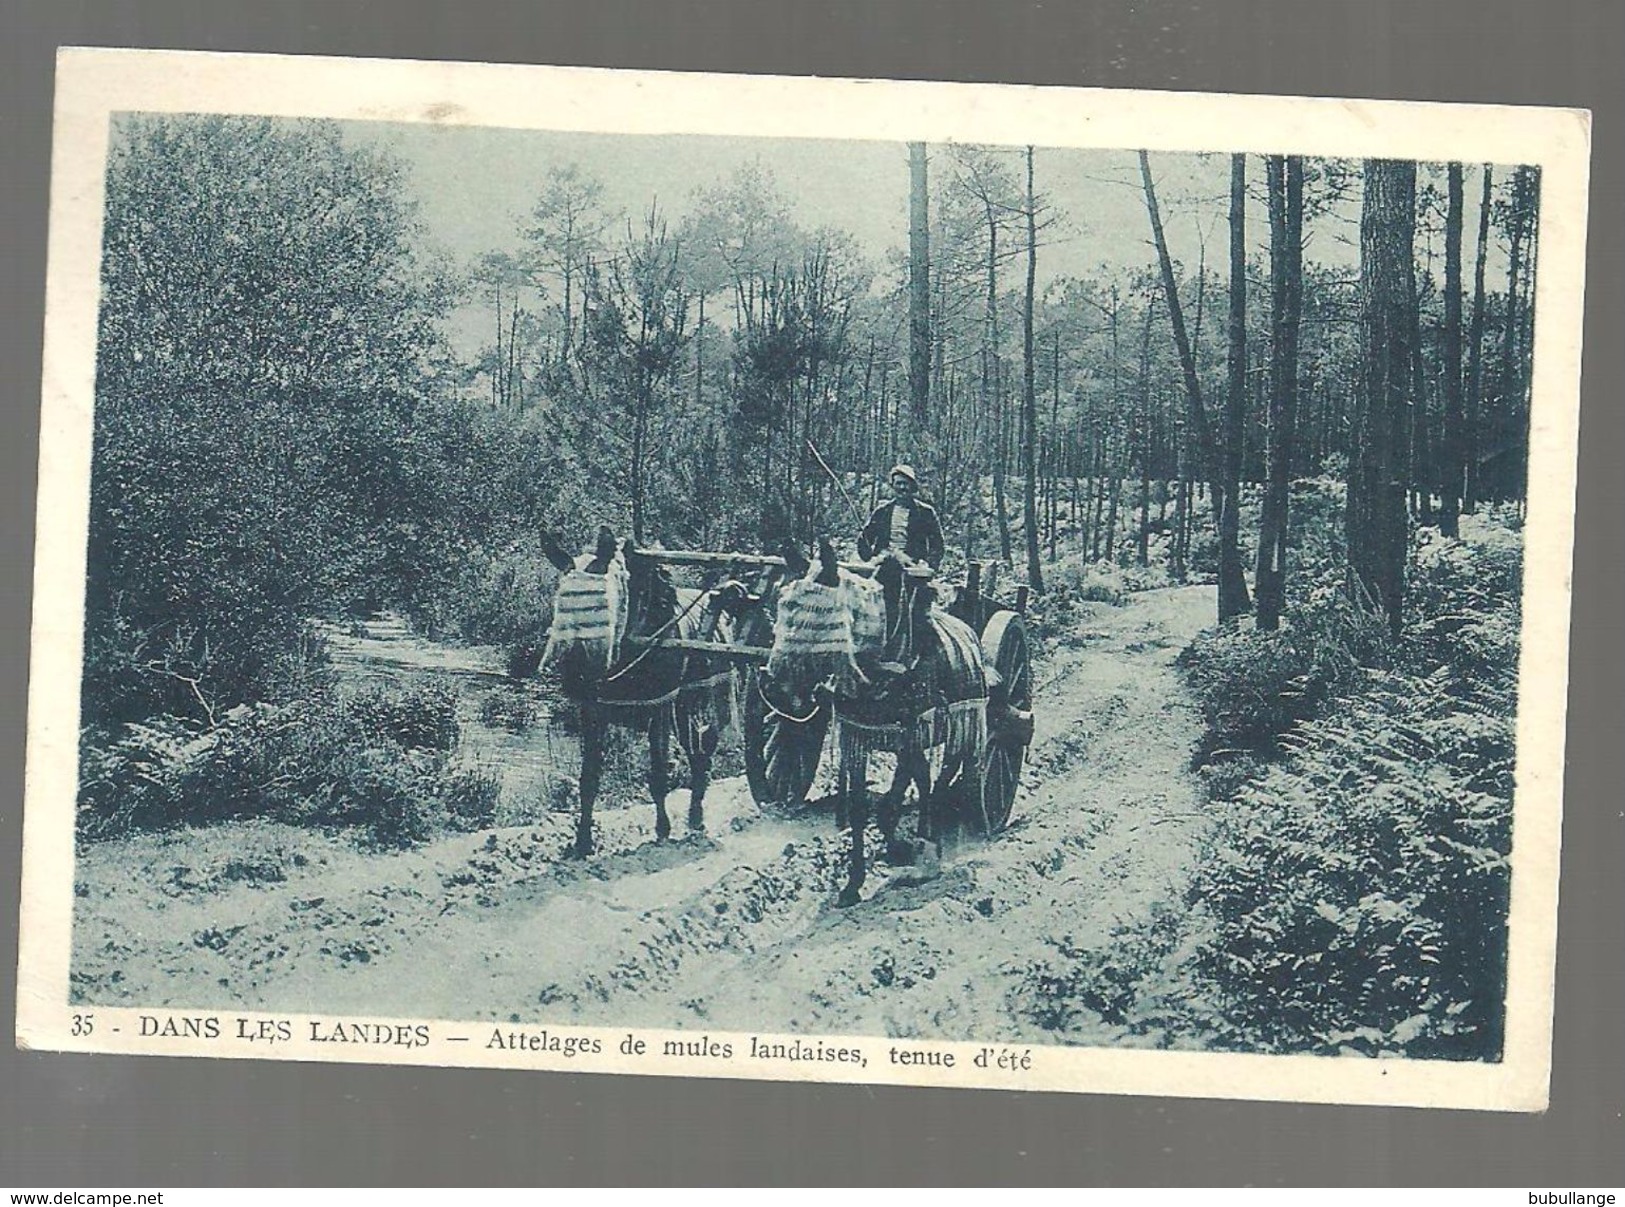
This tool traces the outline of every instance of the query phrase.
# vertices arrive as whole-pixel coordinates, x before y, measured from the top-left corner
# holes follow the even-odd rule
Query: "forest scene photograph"
[[[1542,173],[1528,164],[845,140],[584,133],[206,114],[115,113],[105,169],[77,762],[70,997],[76,1007],[313,1012],[348,1017],[1012,1044],[1495,1062],[1503,1059]]]

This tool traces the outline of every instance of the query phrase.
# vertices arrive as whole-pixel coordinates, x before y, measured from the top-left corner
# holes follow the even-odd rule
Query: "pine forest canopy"
[[[1361,461],[1356,502],[1449,528],[1459,510],[1523,496],[1539,177],[1516,167],[1420,165],[1408,190],[1370,164],[1317,160],[1230,156],[932,145],[922,157],[897,144],[596,135],[131,114],[116,121],[109,170],[98,372],[89,664],[109,677],[107,696],[186,701],[221,667],[221,635],[269,631],[315,612],[397,604],[429,622],[468,628],[464,601],[544,524],[579,538],[604,519],[646,541],[709,548],[758,548],[827,531],[850,539],[894,460],[913,461],[942,514],[953,558],[1003,558],[1037,586],[1058,557],[1147,560],[1157,534],[1177,576],[1202,568],[1204,542],[1221,543],[1213,505],[1264,489],[1271,555],[1258,560],[1277,608],[1291,523],[1283,491],[1292,478],[1348,476],[1352,435],[1386,423],[1381,458]],[[274,678],[269,646],[232,672],[242,680],[209,707]],[[1384,181],[1374,213],[1366,181]]]

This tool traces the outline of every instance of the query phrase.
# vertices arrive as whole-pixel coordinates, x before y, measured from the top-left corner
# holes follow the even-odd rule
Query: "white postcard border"
[[[613,1072],[1539,1111],[1547,1105],[1550,1068],[1578,418],[1590,115],[1572,110],[1041,87],[712,75],[477,64],[67,48],[58,54],[25,805],[17,1032],[19,1046],[36,1049]],[[731,1059],[654,1056],[669,1039],[693,1040],[691,1031],[363,1019],[356,1036],[423,1027],[424,1045],[322,1040],[341,1019],[248,1012],[76,1008],[67,1004],[73,904],[74,814],[103,182],[110,115],[118,111],[209,112],[618,133],[663,133],[1254,152],[1540,165],[1542,192],[1525,569],[1505,1056],[1498,1064],[1038,1047],[1027,1072],[977,1068],[977,1053],[1025,1046],[802,1035],[803,1042],[865,1049],[869,1066],[750,1060],[747,1033],[712,1037],[737,1048]],[[486,1047],[492,1029],[596,1038],[604,1051],[574,1056]],[[209,1014],[223,1032],[218,1038],[142,1036],[142,1029]],[[954,1067],[882,1063],[891,1049],[954,1055]],[[235,1020],[288,1025],[286,1042],[242,1039]],[[630,1033],[650,1044],[649,1055],[626,1055],[617,1048]]]

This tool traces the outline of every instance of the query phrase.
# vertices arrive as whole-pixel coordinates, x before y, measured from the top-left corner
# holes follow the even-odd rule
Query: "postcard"
[[[58,58],[16,1037],[28,1049],[1519,1110],[1544,1109],[1550,1070],[1590,116],[1530,108],[70,48]]]

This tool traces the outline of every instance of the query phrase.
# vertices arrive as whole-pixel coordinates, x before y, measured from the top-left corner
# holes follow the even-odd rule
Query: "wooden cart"
[[[642,551],[643,555],[667,564],[706,568],[742,583],[752,604],[740,610],[734,641],[726,645],[656,638],[644,644],[734,657],[742,664],[744,760],[752,795],[761,803],[801,804],[812,787],[833,719],[834,704],[827,700],[800,717],[772,707],[761,683],[772,642],[773,600],[789,572],[783,557],[696,551]],[[971,564],[946,611],[978,633],[988,686],[986,739],[980,761],[980,801],[963,805],[963,823],[991,834],[1008,825],[1033,731],[1033,677],[1031,639],[1024,614],[1028,595],[1026,585],[1017,585],[1012,603],[1004,603],[994,595],[996,564]],[[868,565],[847,563],[842,568],[868,574]]]

